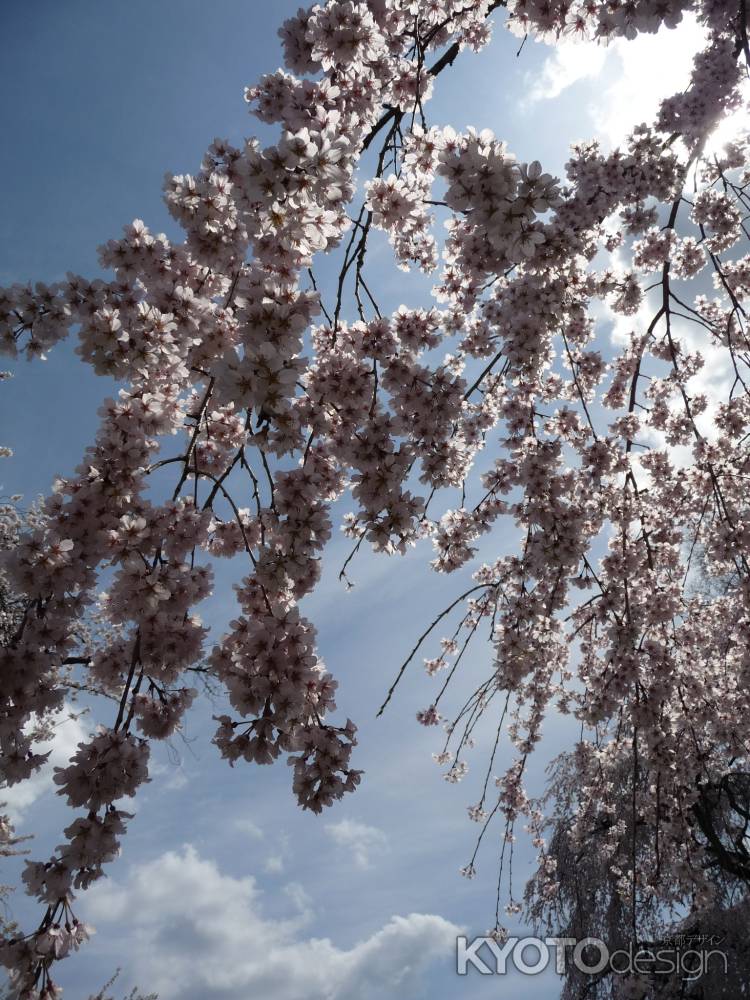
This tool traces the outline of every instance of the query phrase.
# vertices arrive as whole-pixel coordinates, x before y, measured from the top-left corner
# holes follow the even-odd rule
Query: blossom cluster
[[[0,774],[10,784],[27,779],[44,763],[29,722],[50,717],[66,699],[65,664],[80,660],[84,681],[117,705],[115,717],[92,734],[54,778],[70,805],[82,811],[49,861],[28,863],[24,882],[46,909],[36,932],[0,945],[19,997],[54,996],[50,967],[86,937],[72,913],[74,893],[98,878],[117,853],[128,815],[116,805],[148,780],[149,741],[172,737],[197,694],[185,675],[203,669],[222,686],[227,702],[213,741],[225,760],[268,764],[286,754],[299,805],[318,812],[358,786],[355,725],[332,722],[337,684],[318,653],[316,631],[298,605],[317,586],[338,500],[351,501],[342,529],[356,544],[395,554],[430,537],[439,573],[456,572],[480,555],[480,540],[504,517],[517,526],[520,547],[474,569],[474,585],[448,609],[463,608],[458,628],[426,664],[428,675],[448,678],[417,719],[430,728],[443,722],[459,747],[436,754],[451,785],[465,778],[473,728],[497,695],[510,752],[469,816],[483,827],[497,814],[505,818],[504,846],[523,815],[533,827],[546,899],[554,899],[557,875],[540,833],[541,820],[524,786],[525,766],[552,708],[575,713],[597,747],[597,769],[587,757],[576,828],[584,835],[597,802],[607,802],[628,753],[659,777],[658,796],[643,792],[642,814],[659,835],[671,868],[663,903],[707,896],[706,846],[694,837],[689,811],[698,776],[747,759],[750,516],[745,495],[750,427],[743,300],[750,292],[749,255],[727,258],[745,235],[747,143],[740,139],[709,160],[702,152],[713,125],[738,107],[744,14],[712,0],[562,3],[508,0],[510,27],[548,37],[577,32],[606,39],[658,30],[694,10],[709,31],[687,92],[663,103],[654,126],[641,125],[611,153],[594,142],[573,145],[563,179],[515,156],[491,132],[428,127],[424,108],[437,79],[461,50],[487,44],[495,2],[457,0],[333,0],[301,10],[281,28],[286,66],[245,91],[252,114],[279,129],[276,143],[213,141],[196,173],[165,178],[165,203],[186,237],[177,244],[137,220],[99,251],[111,281],[81,279],[0,289],[0,348],[39,357],[75,329],[81,361],[123,387],[101,407],[99,431],[74,473],[58,479],[40,517],[7,545],[2,564],[22,609],[0,652],[5,687],[0,702]],[[372,228],[387,232],[398,265],[435,274],[434,303],[382,314],[368,282],[367,240]],[[474,633],[488,624],[494,667],[456,722],[446,722],[440,701]],[[210,558],[237,558],[244,565],[228,633],[215,642],[197,612],[214,587]],[[735,384],[713,412],[698,383],[707,346],[729,360]],[[343,265],[330,312],[314,280],[314,257],[343,247]],[[732,583],[719,596],[697,597],[689,590],[692,552],[699,545],[710,577]],[[375,141],[383,142],[358,218],[352,218],[358,167]],[[79,631],[94,607],[110,627],[106,639],[81,653]],[[682,284],[711,267],[717,296],[685,302]],[[602,333],[602,314],[629,330],[611,349]],[[700,347],[679,326],[686,316],[706,335]],[[490,441],[503,451],[471,478]],[[443,243],[435,233],[437,206],[447,215]],[[636,878],[623,858],[621,886]]]

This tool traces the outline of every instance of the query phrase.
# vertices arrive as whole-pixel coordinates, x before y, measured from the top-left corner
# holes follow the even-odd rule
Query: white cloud
[[[264,872],[271,875],[279,875],[283,873],[286,867],[286,859],[289,853],[289,838],[287,834],[281,834],[274,837],[274,844],[275,850],[271,854],[267,856],[264,862],[263,867]]]
[[[288,898],[296,910],[301,914],[308,916],[312,914],[312,899],[301,884],[294,882],[290,882],[284,886],[283,891],[284,895]]]
[[[621,141],[634,126],[654,119],[662,100],[685,89],[689,82],[694,56],[704,45],[705,31],[692,16],[686,16],[677,29],[663,29],[655,34],[642,34],[632,41],[618,40],[612,47],[619,65],[611,82],[589,110],[598,134],[614,145]]]
[[[553,54],[546,59],[542,67],[541,74],[532,85],[527,101],[531,103],[553,99],[581,80],[599,76],[607,61],[612,56],[612,49],[602,45],[578,43],[570,43],[557,45]]]
[[[166,791],[179,791],[186,787],[189,783],[189,779],[184,769],[179,767],[170,778],[161,785],[162,789]]]
[[[261,828],[252,820],[248,818],[237,818],[232,824],[233,829],[237,832],[257,840],[263,839],[264,834]]]
[[[325,829],[337,845],[350,851],[355,865],[363,870],[369,868],[371,863],[371,854],[382,851],[387,843],[387,838],[381,830],[356,821],[345,818],[335,823],[327,824]]]
[[[685,88],[688,82],[694,56],[705,40],[705,31],[692,16],[687,15],[676,29],[663,28],[656,34],[642,34],[633,40],[619,39],[605,46],[594,42],[569,42],[556,47],[543,65],[541,74],[531,86],[528,101],[532,103],[555,98],[580,81],[587,80],[590,86],[583,93],[588,115],[598,138],[613,145],[621,141],[635,125],[653,120],[661,100]]]
[[[268,856],[264,863],[264,871],[269,874],[279,874],[283,872],[284,868],[284,860],[282,856],[278,854]]]
[[[188,844],[179,853],[171,850],[152,862],[133,868],[125,884],[110,881],[96,884],[85,897],[86,918],[100,924],[110,923],[131,928],[124,940],[120,933],[116,944],[119,956],[128,955],[129,971],[142,988],[157,991],[161,1000],[221,1000],[247,995],[260,995],[266,1000],[340,1000],[355,996],[363,1000],[416,994],[425,970],[434,960],[451,955],[459,928],[437,915],[423,914],[393,917],[375,933],[348,949],[338,947],[328,938],[307,937],[302,933],[310,917],[307,897],[294,885],[286,892],[298,912],[288,920],[263,917],[260,892],[253,877],[237,878],[221,873],[214,862],[200,857]]]
[[[34,751],[40,753],[51,752],[46,764],[29,779],[9,787],[0,789],[0,802],[4,803],[3,810],[16,825],[24,819],[24,813],[42,796],[56,788],[52,780],[54,767],[63,767],[67,765],[78,744],[87,738],[87,732],[79,720],[80,712],[73,714],[72,706],[67,705],[54,719],[55,731],[52,741],[35,744]]]
[[[180,760],[170,757],[166,762],[151,758],[149,765],[149,774],[151,778],[159,778],[159,791],[179,791],[186,787],[190,780]]]

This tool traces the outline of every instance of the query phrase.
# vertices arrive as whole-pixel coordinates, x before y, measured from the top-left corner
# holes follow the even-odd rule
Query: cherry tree
[[[301,10],[280,29],[286,67],[246,89],[250,112],[277,129],[275,144],[212,142],[197,173],[166,178],[165,202],[186,236],[176,244],[137,220],[99,250],[109,278],[0,289],[0,345],[9,356],[43,357],[74,330],[81,362],[124,386],[101,408],[98,434],[73,473],[55,482],[38,518],[16,537],[3,562],[17,614],[0,650],[2,778],[9,786],[27,779],[45,762],[36,735],[78,684],[105,695],[99,726],[54,779],[75,814],[52,858],[28,860],[23,882],[41,906],[38,927],[5,936],[0,951],[19,999],[55,997],[54,963],[84,943],[88,929],[75,917],[75,900],[118,854],[129,816],[117,803],[149,780],[149,744],[171,737],[197,693],[190,680],[203,668],[225,689],[232,713],[220,715],[214,743],[230,764],[288,759],[298,804],[317,813],[359,785],[355,724],[335,714],[336,683],[317,654],[315,628],[297,606],[316,587],[337,501],[348,495],[354,507],[341,526],[353,545],[395,555],[430,538],[438,574],[474,564],[473,583],[427,626],[387,693],[434,639],[420,724],[446,727],[435,757],[458,782],[479,720],[490,718],[498,734],[470,818],[479,824],[478,847],[462,872],[471,878],[488,829],[500,847],[495,937],[522,905],[512,894],[510,855],[518,826],[525,826],[540,854],[527,899],[534,918],[567,928],[579,851],[586,850],[631,941],[653,933],[655,914],[685,912],[698,922],[722,904],[723,873],[745,887],[750,674],[749,343],[746,336],[748,136],[715,134],[744,107],[749,52],[745,0],[429,0],[332,1]],[[663,102],[654,122],[641,124],[611,153],[594,141],[574,145],[562,179],[492,135],[428,122],[428,100],[462,52],[485,47],[494,28],[554,43],[575,36],[606,42],[674,26],[690,11],[706,29],[687,89]],[[368,265],[368,240],[375,229],[387,234],[397,265],[434,275],[433,303],[382,313]],[[524,773],[551,711],[575,716],[582,732],[545,801],[530,799]],[[213,589],[212,561],[240,555],[246,568],[235,588],[238,610],[226,636],[212,637],[193,610]],[[489,633],[493,668],[451,719],[439,711],[476,635]],[[503,520],[515,529],[516,550],[496,558],[481,539]],[[339,255],[338,281],[328,302],[315,279],[316,259]],[[700,373],[708,361],[732,372],[721,399],[703,392]],[[647,996],[647,981],[621,978],[600,995]],[[107,623],[100,642],[89,642],[91,615]],[[698,553],[703,574],[721,587],[695,587]],[[612,315],[626,335],[610,340]],[[482,462],[488,444],[501,456]]]

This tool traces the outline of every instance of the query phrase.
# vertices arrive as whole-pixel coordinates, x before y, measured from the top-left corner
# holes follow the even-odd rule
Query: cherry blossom
[[[299,608],[320,581],[322,554],[347,503],[341,529],[355,545],[340,576],[363,544],[392,555],[430,539],[437,573],[471,570],[473,583],[429,624],[388,690],[385,708],[410,661],[451,615],[459,621],[424,664],[430,689],[416,720],[447,738],[434,756],[450,785],[475,781],[467,760],[478,721],[492,715],[498,736],[467,816],[482,827],[464,876],[480,871],[478,849],[490,822],[500,824],[499,873],[506,915],[520,912],[510,881],[515,827],[523,821],[539,854],[536,915],[548,914],[569,888],[545,835],[545,812],[525,787],[526,766],[551,711],[574,715],[583,733],[559,793],[568,797],[571,845],[580,850],[601,827],[601,856],[637,935],[655,908],[688,905],[703,913],[716,903],[711,864],[741,864],[715,827],[710,803],[748,765],[750,573],[748,346],[743,303],[750,292],[747,235],[748,141],[740,135],[709,156],[711,132],[743,105],[742,79],[749,56],[746,6],[706,0],[617,3],[510,0],[502,17],[495,2],[332,0],[301,10],[280,29],[286,66],[245,90],[250,113],[277,130],[275,143],[213,141],[197,171],[165,178],[164,199],[185,240],[177,244],[137,219],[99,250],[108,280],[78,277],[0,289],[0,349],[12,358],[50,356],[63,337],[75,334],[80,361],[122,386],[100,409],[100,426],[76,469],[56,480],[41,509],[22,523],[11,504],[0,509],[3,586],[15,599],[2,624],[1,775],[9,785],[28,779],[46,761],[37,724],[60,710],[76,678],[113,708],[53,779],[77,815],[50,859],[28,861],[23,882],[44,908],[37,929],[0,943],[17,997],[56,997],[52,969],[90,933],[73,914],[75,899],[118,854],[130,815],[120,805],[149,780],[150,741],[171,738],[197,694],[188,674],[205,671],[227,698],[213,742],[228,763],[287,761],[298,804],[317,813],[357,787],[356,725],[336,718],[337,682],[320,657],[315,626]],[[485,46],[494,22],[551,42],[574,35],[605,41],[673,27],[690,11],[708,32],[686,91],[663,102],[653,123],[640,125],[611,153],[594,141],[573,144],[562,178],[489,132],[427,123],[428,99],[461,51]],[[407,302],[383,315],[368,270],[368,237],[377,228],[387,235],[397,266],[433,274],[432,303]],[[237,611],[222,637],[213,636],[198,610],[214,588],[213,558],[238,559]],[[489,633],[493,669],[453,719],[444,706],[478,631]],[[334,301],[327,301],[315,281],[315,256],[337,253],[342,262]],[[498,523],[514,527],[518,545],[493,557],[487,537]],[[709,400],[705,369],[721,357],[731,389]],[[492,936],[504,941],[500,891]],[[697,564],[714,589],[696,590]],[[633,795],[620,816],[624,781]]]

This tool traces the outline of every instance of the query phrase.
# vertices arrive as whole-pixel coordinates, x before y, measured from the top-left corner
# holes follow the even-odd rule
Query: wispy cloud
[[[279,854],[274,854],[267,857],[264,863],[264,871],[269,874],[281,874],[284,870],[284,858]]]
[[[233,821],[232,828],[238,833],[256,840],[261,840],[264,836],[263,831],[259,825],[249,818],[240,817]]]
[[[346,818],[336,822],[326,825],[326,831],[338,846],[350,852],[354,864],[361,869],[370,868],[372,855],[382,852],[387,844],[386,835],[378,828]]]

